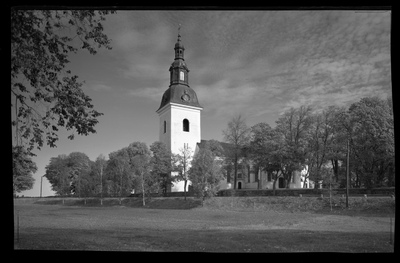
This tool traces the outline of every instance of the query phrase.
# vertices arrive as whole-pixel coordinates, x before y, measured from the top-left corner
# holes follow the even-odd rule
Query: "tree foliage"
[[[86,154],[79,152],[73,152],[68,155],[60,155],[57,157],[52,157],[49,164],[45,167],[46,171],[45,177],[48,179],[52,186],[52,190],[56,192],[57,195],[72,195],[82,197],[91,196],[93,192],[94,179],[91,173],[92,162]]]
[[[25,145],[29,153],[36,147],[40,149],[45,141],[49,146],[54,147],[58,138],[57,131],[61,126],[74,132],[67,137],[72,140],[76,131],[79,135],[87,135],[95,132],[94,126],[98,123],[97,117],[103,114],[93,109],[91,98],[86,95],[81,88],[82,82],[78,81],[78,77],[66,68],[69,62],[68,58],[71,53],[76,53],[80,50],[86,50],[95,55],[98,48],[104,47],[111,50],[110,40],[103,32],[103,26],[101,22],[105,20],[105,15],[111,12],[105,11],[81,10],[21,10],[13,8],[11,12],[11,91],[12,97],[11,102],[13,117],[12,124],[15,128],[16,145]]]
[[[134,182],[136,189],[139,188],[142,193],[143,206],[145,206],[145,195],[149,194],[158,188],[157,180],[151,175],[150,151],[145,143],[139,142],[132,143],[126,148],[128,153],[130,164],[133,174]]]
[[[250,136],[250,128],[247,127],[245,119],[241,115],[237,115],[232,118],[228,123],[227,128],[223,131],[224,141],[232,145],[231,151],[226,154],[229,159],[233,160],[234,168],[234,189],[236,189],[238,169],[238,164],[239,158],[243,156],[243,148],[249,144]]]
[[[113,152],[109,153],[109,161],[107,162],[107,166],[105,171],[106,175],[108,193],[112,196],[120,196],[118,197],[126,196],[130,194],[133,188],[133,173],[131,169],[129,157],[126,148]]]
[[[164,143],[156,141],[150,147],[152,154],[151,161],[150,159],[152,170],[151,172],[157,183],[160,189],[165,196],[169,187],[173,183],[173,178],[171,177],[172,167],[172,156],[170,151],[169,151]]]
[[[105,171],[107,166],[107,161],[104,155],[100,154],[92,164],[91,171],[92,176],[94,185],[93,186],[94,191],[93,192],[94,195],[100,194],[101,198],[102,196],[103,198],[104,188],[106,185],[105,175]]]
[[[259,167],[274,179],[273,188],[275,191],[275,184],[279,173],[281,169],[281,161],[283,157],[281,151],[280,144],[280,139],[275,129],[272,129],[269,124],[265,123],[259,123],[251,127],[251,140],[250,144],[251,154],[251,158],[257,167]],[[259,179],[262,181],[262,178]]]
[[[14,194],[18,193],[22,191],[32,189],[35,180],[32,175],[37,171],[37,167],[30,157],[29,153],[21,146],[14,146],[12,149],[12,157],[14,166],[13,167],[13,190]]]
[[[191,180],[194,192],[196,193],[198,197],[202,198],[203,202],[206,197],[210,197],[216,195],[218,190],[218,186],[219,182],[223,179],[223,174],[221,170],[222,165],[222,161],[217,154],[221,151],[221,147],[212,142],[211,144],[207,144],[196,153],[191,164],[191,167],[188,173],[189,175],[189,179]]]
[[[186,201],[186,193],[187,183],[189,179],[188,175],[188,171],[190,167],[193,157],[193,150],[189,147],[185,145],[184,147],[179,149],[179,153],[175,154],[172,155],[172,161],[173,167],[172,165],[173,172],[176,172],[177,174],[174,179],[174,180],[179,181],[184,181],[184,197]]]
[[[317,183],[321,181],[328,182],[344,187],[347,146],[348,139],[350,143],[350,174],[353,187],[368,187],[393,186],[395,178],[394,165],[394,129],[392,105],[391,99],[383,100],[376,97],[370,98],[366,97],[346,108],[334,106],[328,107],[319,111],[314,111],[309,107],[304,106],[286,111],[276,122],[276,128],[271,128],[267,123],[260,123],[253,126],[251,132],[251,141],[250,145],[252,161],[274,177],[274,186],[279,172],[286,180],[286,188],[294,171],[299,171],[307,167],[306,179],[310,179]]]
[[[388,185],[390,186],[394,185],[394,125],[393,114],[390,100],[385,101],[373,96],[372,98],[363,98],[358,102],[351,105],[348,112],[349,123],[351,123],[351,131],[349,131],[351,150],[351,164],[358,178],[361,175],[357,183],[369,188],[376,186]]]
[[[277,120],[277,125],[275,129],[277,134],[277,140],[279,143],[279,149],[281,169],[280,169],[286,182],[286,187],[288,187],[294,171],[303,169],[306,155],[307,135],[308,130],[312,122],[311,113],[313,108],[305,106],[301,106],[300,108],[296,109],[293,108],[283,114],[284,115]]]

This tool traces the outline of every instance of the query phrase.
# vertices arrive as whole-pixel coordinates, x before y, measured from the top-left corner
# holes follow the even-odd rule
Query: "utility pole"
[[[42,185],[43,177],[46,175],[42,175],[44,176],[41,176],[41,180],[40,189],[40,198],[42,198]]]
[[[347,155],[346,172],[346,208],[350,207],[349,206],[348,204],[349,190],[350,185],[349,174],[349,151],[350,153],[349,144],[349,139],[347,139]]]
[[[101,197],[100,202],[101,200],[101,205],[103,205],[103,184],[102,179],[103,171],[103,167],[102,165],[104,164],[100,164],[100,171],[101,187]]]

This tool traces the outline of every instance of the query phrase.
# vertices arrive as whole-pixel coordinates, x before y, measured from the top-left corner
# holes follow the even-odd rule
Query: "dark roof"
[[[202,108],[198,101],[197,96],[194,90],[189,87],[189,86],[181,84],[174,84],[169,87],[164,93],[162,99],[159,109],[157,111],[159,110],[169,103],[175,103]],[[188,100],[184,100],[185,94],[187,95]]]
[[[171,65],[169,70],[171,71],[174,68],[184,68],[188,73],[189,71],[189,70],[183,58],[179,59],[175,59],[173,63]]]
[[[218,141],[218,142],[221,146],[223,148],[224,154],[225,155],[227,155],[234,147],[234,145],[232,144]],[[199,148],[203,148],[207,145],[205,144],[210,140],[201,140],[201,142],[197,144]]]

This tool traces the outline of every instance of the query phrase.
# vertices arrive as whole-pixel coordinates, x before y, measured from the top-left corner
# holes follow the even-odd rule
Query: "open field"
[[[393,247],[390,243],[390,217],[391,213],[370,213],[364,214],[355,210],[349,215],[342,213],[330,213],[324,210],[310,212],[276,207],[275,209],[261,209],[263,204],[260,200],[239,198],[217,198],[206,202],[205,206],[189,209],[155,209],[110,204],[102,207],[93,205],[70,205],[59,203],[60,200],[48,200],[52,205],[25,199],[16,201],[15,208],[19,215],[19,239],[15,234],[14,249],[98,250],[147,251],[183,251],[206,252],[375,252],[393,252]],[[178,199],[161,200],[153,200],[154,208],[158,208],[156,202],[172,203],[185,202]],[[265,197],[268,203],[278,200]],[[238,204],[247,202],[249,204],[240,208]],[[186,202],[198,202],[194,198]]]

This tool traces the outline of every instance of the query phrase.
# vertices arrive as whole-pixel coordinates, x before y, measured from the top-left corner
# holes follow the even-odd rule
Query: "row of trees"
[[[370,187],[394,186],[395,175],[394,170],[394,126],[392,102],[391,98],[385,100],[374,97],[366,97],[357,102],[352,104],[349,108],[333,106],[318,110],[305,106],[288,110],[276,121],[276,125],[273,129],[268,123],[258,123],[249,129],[241,116],[233,118],[224,132],[225,141],[231,143],[234,147],[230,157],[235,166],[234,183],[236,187],[237,165],[239,159],[244,163],[251,162],[271,175],[274,180],[274,187],[279,174],[285,178],[287,188],[294,172],[306,169],[306,180],[313,180],[317,185],[321,180],[325,183],[333,183],[340,187],[345,187],[345,174],[348,146],[350,151],[349,162],[352,187]]]
[[[133,189],[142,193],[143,205],[145,205],[145,196],[155,192],[159,192],[165,194],[173,182],[180,181],[192,181],[193,190],[201,197],[206,197],[216,192],[215,184],[220,181],[222,173],[220,168],[219,161],[215,157],[221,155],[221,148],[216,141],[211,141],[194,156],[191,148],[183,148],[179,154],[172,154],[162,142],[155,142],[148,148],[146,144],[141,142],[135,142],[124,148],[110,153],[108,161],[102,154],[92,162],[87,155],[80,152],[76,152],[51,158],[49,163],[46,167],[45,177],[48,179],[57,195],[72,195],[81,197],[96,196],[109,196],[120,197],[129,196]]]
[[[46,167],[46,172],[45,176],[52,185],[52,189],[58,195],[72,195],[81,197],[92,196],[127,196],[131,193],[133,189],[139,189],[144,193],[158,191],[159,188],[164,192],[173,179],[169,175],[172,169],[171,156],[162,143],[158,142],[153,143],[149,149],[145,143],[139,142],[134,142],[128,146],[119,150],[110,153],[108,161],[104,155],[98,156],[95,161],[91,161],[86,154],[78,152],[74,152],[67,155],[61,155],[51,158],[49,163]]]

